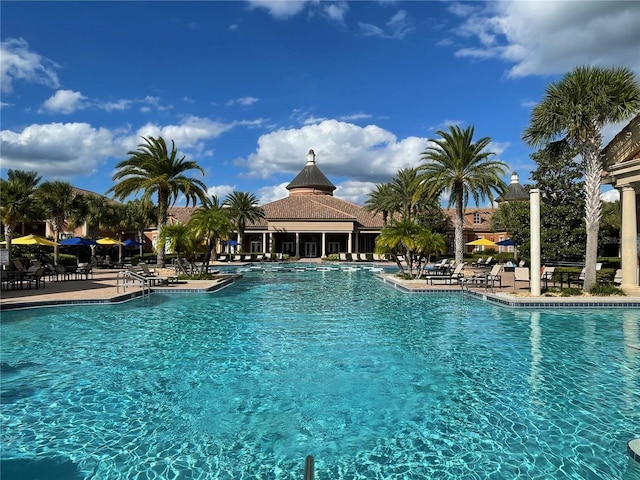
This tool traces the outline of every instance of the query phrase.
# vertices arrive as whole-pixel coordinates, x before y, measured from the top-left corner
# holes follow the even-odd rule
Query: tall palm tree
[[[406,219],[413,219],[417,213],[421,205],[431,193],[425,187],[417,168],[408,168],[400,170],[390,183],[393,201],[396,207],[395,211],[399,213]]]
[[[215,260],[217,256],[216,246],[219,240],[229,238],[233,231],[233,225],[229,216],[229,212],[224,208],[215,195],[203,205],[192,213],[188,225],[195,231],[198,236],[204,237],[207,243],[207,250],[203,266],[207,267],[213,254]]]
[[[255,222],[265,217],[263,209],[258,205],[258,201],[255,195],[251,193],[238,191],[235,191],[228,195],[223,204],[228,207],[230,216],[238,233],[238,241],[240,245],[240,249],[242,249],[244,232],[248,222]]]
[[[128,196],[140,192],[144,192],[142,198],[150,199],[154,193],[157,197],[158,212],[157,227],[159,232],[166,225],[168,216],[168,208],[174,204],[180,194],[185,195],[187,207],[191,201],[195,204],[198,199],[204,203],[206,196],[206,186],[201,180],[186,176],[185,172],[192,170],[199,170],[204,176],[204,170],[194,161],[186,161],[184,156],[178,158],[178,152],[173,141],[170,152],[163,137],[142,137],[145,142],[138,145],[137,150],[128,152],[129,158],[117,164],[118,171],[113,176],[114,181],[121,180],[106,192],[113,192],[116,198],[123,200]],[[158,255],[157,262],[162,268],[165,264],[163,248],[158,248]]]
[[[158,240],[158,248],[163,249],[167,247],[179,256],[184,255],[190,262],[194,259],[196,251],[201,244],[203,239],[202,236],[197,235],[195,231],[186,224],[179,222],[169,225],[165,225],[159,233]]]
[[[33,220],[40,220],[42,217],[41,212],[35,199],[36,190],[41,178],[35,171],[10,170],[7,173],[7,179],[0,179],[0,197],[3,201],[0,205],[0,217],[4,226],[4,233],[10,262],[11,261],[12,253],[11,243],[16,226],[20,223]]]
[[[450,192],[449,207],[454,207],[455,259],[457,263],[462,262],[464,253],[463,224],[463,214],[471,195],[476,204],[485,199],[494,200],[494,191],[499,195],[504,193],[506,185],[502,178],[507,170],[507,165],[500,161],[489,159],[494,153],[485,151],[491,139],[485,136],[476,142],[473,141],[474,127],[470,126],[463,130],[457,126],[450,126],[448,132],[442,131],[435,132],[442,138],[429,140],[434,144],[424,151],[421,158],[429,163],[418,168],[423,172],[423,181],[432,194],[439,196],[446,191]]]
[[[41,184],[37,191],[37,195],[45,210],[46,216],[54,231],[54,239],[57,243],[60,238],[60,233],[67,227],[72,228],[80,221],[85,211],[85,200],[82,194],[75,192],[71,184],[67,182],[59,181],[48,181]],[[54,261],[57,265],[59,256],[59,245],[54,246]]]
[[[602,210],[600,191],[603,168],[600,153],[602,146],[602,128],[606,123],[619,122],[634,116],[640,109],[640,88],[632,71],[626,67],[606,68],[587,66],[580,66],[567,74],[558,82],[547,86],[543,100],[533,108],[529,125],[523,133],[523,140],[532,147],[557,142],[565,143],[578,151],[584,165],[585,175],[585,218],[587,238],[586,243],[584,289],[589,291],[596,283],[596,271],[598,235]]]

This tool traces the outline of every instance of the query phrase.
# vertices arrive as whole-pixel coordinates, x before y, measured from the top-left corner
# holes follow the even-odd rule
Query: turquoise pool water
[[[116,306],[78,306],[2,313],[1,325],[2,394],[2,480],[24,479],[34,472],[44,472],[37,478],[140,479],[303,479],[305,456],[314,455],[317,479],[604,479],[637,478],[625,451],[627,441],[640,435],[640,352],[625,345],[639,342],[640,312],[635,310],[534,311],[504,308],[463,296],[403,294],[378,282],[369,271],[275,272],[249,271],[239,283],[214,294],[158,295]]]

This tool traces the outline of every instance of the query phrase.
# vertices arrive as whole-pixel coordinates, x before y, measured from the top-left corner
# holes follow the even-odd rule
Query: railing
[[[126,291],[127,286],[131,283],[135,285],[139,285],[142,289],[143,297],[146,293],[148,296],[151,292],[150,283],[149,279],[144,276],[129,270],[125,270],[117,273],[117,291],[119,294],[121,283],[122,285],[123,291]]]
[[[313,456],[309,455],[306,457],[305,466],[305,471],[304,480],[314,480],[314,460]]]

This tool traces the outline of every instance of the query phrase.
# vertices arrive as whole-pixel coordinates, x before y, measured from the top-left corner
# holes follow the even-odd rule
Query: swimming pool
[[[14,480],[37,470],[52,472],[49,478],[144,479],[302,479],[305,456],[314,455],[317,479],[501,479],[632,478],[625,442],[640,435],[640,351],[627,348],[626,343],[639,343],[639,310],[534,311],[505,308],[462,295],[410,295],[385,286],[366,271],[249,271],[241,281],[215,294],[160,295],[115,306],[84,306],[3,312],[0,332],[2,345],[2,478]]]

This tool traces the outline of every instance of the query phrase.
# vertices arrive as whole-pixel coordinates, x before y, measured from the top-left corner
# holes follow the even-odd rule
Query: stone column
[[[531,262],[530,285],[532,296],[540,296],[541,292],[541,283],[540,274],[541,266],[540,235],[540,189],[531,189],[530,192],[530,253]]]
[[[326,257],[326,232],[322,232],[321,237],[321,257]]]
[[[295,253],[296,257],[300,258],[300,235],[297,231],[295,234]]]
[[[621,208],[622,212],[621,235],[621,252],[622,286],[637,286],[637,230],[636,207],[636,196],[634,188],[628,185],[621,188]]]
[[[349,232],[348,237],[347,252],[345,253],[352,253],[352,234],[353,233]]]

